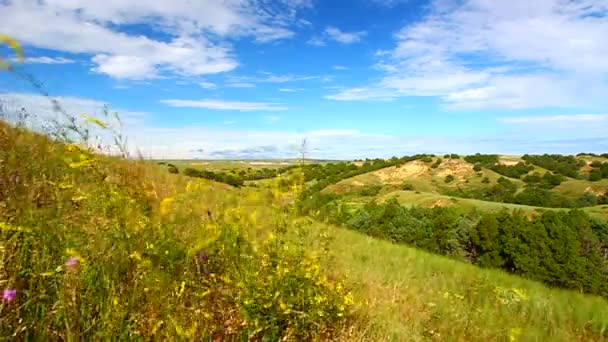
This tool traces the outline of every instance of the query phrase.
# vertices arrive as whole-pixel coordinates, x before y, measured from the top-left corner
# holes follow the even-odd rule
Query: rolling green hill
[[[395,245],[297,215],[291,203],[300,184],[283,185],[278,181],[263,187],[238,187],[166,172],[166,168],[148,163],[101,156],[81,145],[57,141],[0,123],[0,281],[4,290],[0,313],[0,334],[3,339],[32,340],[148,340],[374,340],[468,340],[549,340],[554,341],[603,340],[608,328],[607,302],[604,298],[556,289],[495,270],[488,270],[404,246]],[[381,196],[401,195],[419,203],[447,199],[441,195],[417,194],[413,191],[398,191]],[[429,188],[441,189],[438,172]],[[498,177],[483,169],[487,177]]]
[[[452,160],[445,160],[434,169],[431,165],[439,159],[434,157],[433,162],[411,161],[399,166],[392,166],[344,179],[325,188],[322,192],[342,195],[345,203],[361,205],[371,200],[370,194],[377,194],[377,199],[381,201],[395,196],[403,205],[442,206],[452,206],[466,211],[474,208],[478,210],[494,212],[502,210],[522,210],[527,213],[543,212],[546,208],[541,206],[499,202],[473,198],[462,198],[456,191],[463,189],[484,191],[496,185],[501,178],[506,178],[515,189],[514,194],[519,194],[525,189],[526,183],[520,179],[506,177],[485,167],[481,167],[479,171],[475,171],[472,164],[460,159]],[[570,199],[576,199],[589,193],[598,196],[606,194],[608,190],[608,179],[594,181],[564,177],[564,181],[549,191]],[[584,210],[596,217],[608,219],[608,211],[604,210],[605,204],[585,206]],[[517,156],[500,156],[498,160],[506,165],[514,165],[522,160]],[[544,174],[547,170],[537,165],[528,174],[539,173]],[[577,157],[586,162],[603,159],[599,157]],[[579,169],[582,178],[588,173],[588,166]],[[454,180],[446,184],[447,175],[452,175]]]

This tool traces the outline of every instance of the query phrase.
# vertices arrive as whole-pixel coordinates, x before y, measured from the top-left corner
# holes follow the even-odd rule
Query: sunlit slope
[[[361,325],[367,340],[390,341],[496,341],[599,341],[607,338],[608,320],[608,302],[601,298],[581,294],[571,291],[550,289],[539,283],[527,280],[498,271],[483,269],[467,264],[407,247],[377,240],[352,231],[335,228],[332,249],[338,267],[348,275],[348,280],[367,304],[364,310],[369,320]]]

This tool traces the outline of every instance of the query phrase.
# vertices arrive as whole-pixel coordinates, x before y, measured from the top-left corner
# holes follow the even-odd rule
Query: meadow
[[[376,341],[469,340],[551,340],[555,341],[604,340],[608,326],[605,298],[558,289],[496,270],[481,268],[450,258],[383,241],[337,226],[317,215],[303,216],[297,207],[300,198],[322,181],[307,179],[306,167],[297,167],[262,186],[233,187],[222,183],[168,172],[166,164],[99,155],[85,144],[52,138],[4,123],[0,125],[0,196],[1,248],[0,281],[4,291],[0,314],[0,335],[5,339],[80,340],[116,339],[213,340],[368,340]]]

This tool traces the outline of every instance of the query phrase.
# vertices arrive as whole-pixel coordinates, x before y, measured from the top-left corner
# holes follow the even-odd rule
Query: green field
[[[0,190],[1,283],[5,290],[0,312],[0,334],[4,339],[31,340],[276,340],[411,341],[441,340],[470,341],[546,341],[601,340],[607,337],[608,319],[606,299],[570,291],[552,289],[540,283],[379,240],[296,215],[292,202],[299,185],[268,181],[269,188],[232,186],[170,173],[158,165],[101,156],[73,144],[53,142],[41,136],[0,123],[1,162],[0,181],[8,187]],[[438,201],[466,209],[499,210],[504,207],[536,212],[537,208],[452,198],[438,194],[399,190],[381,194],[380,200],[395,196],[405,204],[436,205]],[[233,167],[241,162],[216,162],[216,167]],[[601,213],[607,206],[589,209]],[[497,177],[485,169],[482,174]]]
[[[604,299],[579,294],[569,291],[550,289],[536,282],[526,280],[497,271],[480,269],[473,266],[406,247],[375,240],[347,230],[336,229],[333,248],[336,261],[344,270],[366,304],[366,316],[362,339],[382,341],[425,341],[429,340],[480,341],[548,341],[603,340],[596,332],[608,330],[608,313],[605,309],[608,304]]]
[[[155,162],[161,162],[174,164],[180,169],[188,168],[205,169],[212,171],[229,171],[234,169],[241,170],[250,168],[253,169],[264,169],[262,168],[274,169],[296,164],[300,163],[300,160],[295,159],[275,160],[262,159],[260,160],[160,160]]]

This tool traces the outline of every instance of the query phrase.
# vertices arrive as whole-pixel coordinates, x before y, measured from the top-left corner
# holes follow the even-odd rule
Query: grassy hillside
[[[608,303],[603,299],[579,294],[569,291],[550,289],[536,282],[526,280],[497,271],[483,269],[407,247],[376,240],[347,230],[336,229],[332,246],[338,265],[346,270],[349,280],[366,303],[366,310],[369,315],[365,330],[367,339],[382,341],[425,341],[429,340],[480,341],[598,341],[608,337],[602,337],[608,327],[608,313],[605,309]]]
[[[235,189],[224,184],[174,175],[147,163],[100,156],[87,148],[67,142],[62,143],[0,123],[0,284],[4,290],[0,309],[0,337],[21,340],[70,340],[195,339],[231,340],[256,339],[275,340],[282,336],[291,339],[324,339],[341,336],[352,304],[352,293],[346,292],[342,281],[333,269],[321,268],[326,256],[323,236],[310,236],[289,209],[289,200],[280,188],[269,190]]]
[[[360,206],[375,198],[381,201],[395,196],[403,205],[442,206],[451,206],[466,211],[474,208],[482,211],[495,212],[506,209],[511,210],[518,209],[530,214],[541,212],[549,208],[533,205],[524,205],[471,198],[462,198],[457,193],[460,189],[486,191],[497,185],[504,176],[486,167],[481,167],[476,171],[474,165],[461,159],[453,159],[441,160],[437,156],[426,162],[417,160],[344,179],[328,186],[322,192],[342,195],[344,202]],[[550,192],[567,199],[575,200],[589,193],[598,196],[604,195],[608,190],[608,178],[595,181],[565,177],[560,184],[549,190]],[[583,209],[597,218],[608,219],[608,212],[603,209],[604,205],[589,205]],[[506,177],[515,189],[514,195],[521,193],[528,185],[520,179]],[[514,165],[522,161],[518,156],[498,156],[499,163],[506,165]],[[538,166],[533,166],[533,170],[527,174],[545,174],[547,170]],[[582,156],[578,159],[588,162],[604,159],[600,157],[587,157]],[[581,176],[587,178],[589,165],[580,169]],[[447,183],[446,178],[451,175],[453,179]],[[439,161],[439,165],[433,165]]]
[[[153,164],[100,156],[81,146],[56,141],[0,123],[0,283],[4,290],[0,313],[0,337],[15,340],[134,340],[364,340],[551,340],[555,341],[602,340],[608,325],[605,299],[552,289],[534,282],[381,241],[295,215],[291,207],[293,186],[281,187],[278,181],[272,189],[235,188],[219,183],[169,173]]]

